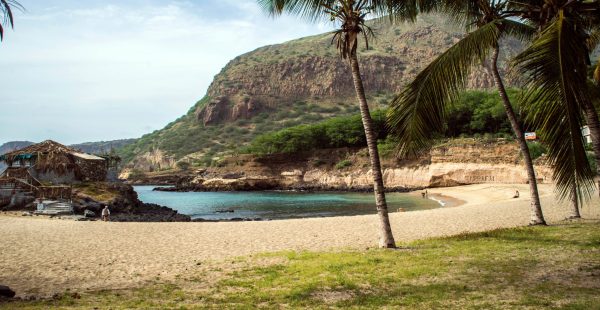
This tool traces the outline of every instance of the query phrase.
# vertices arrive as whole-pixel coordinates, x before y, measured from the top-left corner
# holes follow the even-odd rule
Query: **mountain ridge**
[[[338,55],[331,43],[330,32],[258,48],[233,59],[216,75],[205,96],[184,115],[162,129],[146,135],[119,151],[131,169],[151,171],[173,168],[177,162],[183,160],[198,166],[208,166],[214,159],[233,153],[238,147],[246,144],[259,134],[301,124],[309,124],[334,116],[358,113],[352,80],[348,66]],[[463,37],[464,33],[445,18],[438,15],[421,16],[414,24],[391,25],[377,20],[370,22],[379,35],[367,51],[362,44],[359,50],[359,59],[367,96],[373,109],[385,107],[396,93],[438,55]],[[469,88],[485,89],[493,87],[493,79],[483,66],[474,70],[468,80]],[[505,69],[506,57],[517,53],[521,46],[516,40],[505,40],[502,45],[501,70],[509,86],[516,82]]]

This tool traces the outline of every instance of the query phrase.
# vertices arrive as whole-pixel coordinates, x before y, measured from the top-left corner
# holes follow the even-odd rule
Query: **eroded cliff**
[[[343,149],[320,150],[309,154],[299,154],[292,156],[279,155],[264,157],[255,157],[247,155],[229,157],[223,160],[219,167],[190,171],[177,180],[177,190],[213,191],[221,190],[305,189],[310,190],[370,190],[372,186],[372,178],[366,149]],[[489,141],[479,141],[472,139],[462,139],[448,142],[433,148],[428,155],[413,160],[397,160],[392,156],[384,157],[382,161],[385,187],[389,190],[399,190],[430,187],[440,187],[482,183],[527,183],[527,176],[516,142],[503,140]],[[536,163],[538,182],[545,183],[551,182],[551,170],[540,157]]]

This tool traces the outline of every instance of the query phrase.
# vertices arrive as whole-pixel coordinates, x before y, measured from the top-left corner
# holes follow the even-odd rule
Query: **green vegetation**
[[[406,244],[396,251],[372,249],[368,250],[333,252],[289,252],[260,255],[256,257],[238,259],[194,271],[186,271],[182,278],[166,283],[157,283],[138,289],[81,293],[81,296],[65,294],[53,300],[10,303],[9,308],[47,309],[57,307],[90,309],[95,308],[228,308],[245,309],[250,307],[267,308],[341,308],[474,309],[547,308],[570,309],[598,309],[600,298],[597,291],[600,281],[597,275],[600,270],[600,222],[580,222],[541,227],[529,227],[499,230],[453,237],[419,241]]]
[[[502,103],[497,91],[484,91],[474,90],[461,93],[458,99],[451,102],[447,112],[447,124],[444,132],[446,137],[470,136],[487,133],[512,137],[512,130]],[[517,89],[509,89],[508,92],[509,97],[513,103],[519,92]],[[518,111],[518,107],[513,108]]]
[[[342,160],[335,165],[335,168],[339,170],[344,169],[344,168],[352,166],[352,162],[346,159],[344,160]]]
[[[249,146],[245,149],[245,152],[261,155],[280,153],[295,153],[308,151],[325,148],[354,147],[361,147],[366,145],[366,140],[360,115],[352,115],[354,116],[338,117],[332,118],[314,125],[301,125],[288,128],[275,132],[262,135],[253,140]],[[376,111],[372,113],[375,126],[375,131],[380,139],[385,138],[386,134],[384,122],[385,111]]]
[[[332,118],[316,124],[295,126],[278,131],[267,133],[256,137],[243,152],[261,155],[280,153],[297,153],[326,148],[349,147],[366,147],[366,142],[360,115],[351,115]],[[493,140],[497,138],[505,138],[512,139],[511,128],[498,95],[492,91],[465,91],[456,101],[451,104],[447,113],[447,119],[443,136],[448,138],[461,137],[472,137]],[[380,140],[379,147],[382,156],[389,156],[395,153],[397,142],[387,137],[388,133],[384,118],[388,110],[376,110],[372,114],[378,136]],[[515,89],[509,89],[509,96],[516,97],[519,91]]]
[[[547,154],[547,150],[545,146],[540,143],[536,142],[527,142],[528,146],[531,156],[532,159],[534,160],[538,158],[543,154]]]

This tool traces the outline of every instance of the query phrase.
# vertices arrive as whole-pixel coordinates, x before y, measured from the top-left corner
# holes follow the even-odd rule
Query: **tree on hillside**
[[[531,197],[531,210],[530,225],[545,225],[538,192],[535,172],[530,152],[525,139],[523,130],[509,99],[505,86],[498,69],[498,58],[500,50],[499,40],[504,37],[513,36],[526,40],[534,33],[535,29],[511,19],[505,11],[507,7],[507,1],[483,0],[473,0],[455,1],[449,0],[440,6],[441,10],[447,12],[456,20],[474,29],[461,40],[448,49],[417,75],[414,81],[407,85],[404,89],[392,102],[388,117],[391,134],[399,140],[399,152],[404,156],[417,155],[429,149],[436,133],[443,131],[447,112],[452,102],[456,101],[466,86],[466,81],[473,67],[483,64],[491,54],[490,68],[507,116],[519,144],[527,171]]]
[[[540,129],[543,138],[549,147],[548,157],[554,166],[554,177],[557,183],[558,192],[561,198],[569,197],[575,203],[590,196],[594,188],[592,171],[587,160],[584,142],[580,131],[585,119],[590,131],[597,165],[600,158],[600,123],[594,106],[588,81],[588,66],[591,66],[590,55],[597,38],[597,30],[600,25],[600,0],[522,0],[510,2],[510,13],[537,27],[538,31],[530,46],[517,56],[515,60],[520,72],[530,77],[522,103],[527,110],[531,124]]]
[[[24,10],[23,6],[14,0],[0,0],[0,13],[1,17],[0,22],[0,41],[2,41],[4,36],[4,30],[9,24],[11,28],[14,28],[14,21],[13,12],[14,8],[21,9],[19,10]]]
[[[360,72],[357,50],[360,38],[364,39],[367,49],[369,41],[374,35],[373,30],[366,25],[365,20],[367,16],[372,17],[387,15],[392,19],[414,19],[419,10],[428,10],[435,1],[422,0],[416,1],[372,0],[258,0],[259,4],[270,14],[274,16],[279,15],[285,12],[301,16],[313,21],[321,19],[329,19],[339,25],[339,29],[333,32],[333,40],[342,58],[348,60],[361,113],[362,121],[365,132],[371,164],[376,202],[380,222],[380,247],[393,248],[395,244],[388,216],[388,210],[385,196],[383,178],[377,146],[377,137],[373,128],[373,121],[371,117]]]

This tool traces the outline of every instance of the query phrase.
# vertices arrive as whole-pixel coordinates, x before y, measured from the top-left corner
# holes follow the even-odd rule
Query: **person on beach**
[[[520,191],[516,190],[515,195],[514,194],[513,198],[519,198],[520,193],[518,192]]]
[[[102,209],[102,214],[101,212],[102,220],[105,221],[110,221],[110,209],[109,211],[107,204],[106,206],[105,204],[104,209]]]
[[[35,201],[36,205],[36,209],[39,211],[40,211],[44,210],[44,206],[43,202],[41,198],[37,198]]]

